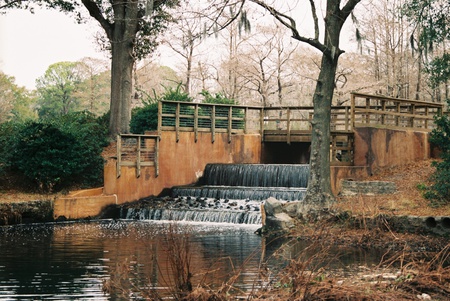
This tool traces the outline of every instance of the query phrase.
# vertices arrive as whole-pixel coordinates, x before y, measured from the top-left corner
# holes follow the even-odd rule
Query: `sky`
[[[50,65],[59,62],[68,61],[75,62],[87,57],[107,59],[107,53],[99,51],[95,41],[95,34],[101,30],[95,20],[90,19],[88,24],[77,24],[73,17],[55,10],[36,9],[34,14],[24,10],[10,10],[4,15],[0,15],[0,71],[15,78],[15,83],[19,86],[23,86],[29,89],[35,89],[35,80],[42,76]],[[164,64],[169,65],[173,58],[162,59]]]
[[[99,51],[95,43],[95,35],[99,28],[93,21],[87,24],[76,24],[74,18],[57,11],[41,10],[36,10],[35,14],[22,10],[8,11],[6,15],[0,15],[0,70],[8,76],[13,76],[17,85],[31,89],[35,89],[35,80],[43,75],[49,66],[54,63],[66,61],[78,61],[85,57],[107,59],[106,54]]]

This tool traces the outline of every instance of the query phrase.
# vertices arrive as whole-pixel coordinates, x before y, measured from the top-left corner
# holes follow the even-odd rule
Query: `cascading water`
[[[309,165],[303,164],[299,165],[285,164],[281,165],[275,164],[207,164],[204,171],[202,179],[198,183],[202,186],[190,186],[176,187],[172,188],[172,196],[176,197],[179,196],[202,197],[221,199],[247,199],[259,201],[265,200],[271,196],[279,200],[290,201],[302,200],[305,195],[309,172]]]
[[[262,202],[270,197],[283,201],[301,201],[305,196],[309,173],[309,165],[297,165],[285,164],[281,165],[269,164],[207,164],[203,176],[195,186],[181,186],[172,188],[172,200],[165,202],[163,207],[159,206],[155,208],[129,208],[122,211],[121,217],[126,219],[194,221],[199,222],[219,222],[245,224],[261,224],[261,218],[260,209]]]

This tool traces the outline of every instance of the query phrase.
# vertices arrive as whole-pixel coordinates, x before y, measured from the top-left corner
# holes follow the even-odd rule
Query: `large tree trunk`
[[[111,95],[109,133],[113,137],[120,133],[129,133],[129,125],[131,117],[132,76],[135,60],[133,56],[133,52],[136,33],[138,30],[138,12],[137,1],[115,1],[114,9],[115,19],[112,31],[111,48],[112,52],[111,81]]]
[[[109,127],[109,131],[112,137],[114,137],[120,133],[129,133],[129,125],[131,117],[131,111],[132,79],[132,72],[134,64],[134,60],[130,54],[133,48],[128,45],[123,45],[126,43],[116,43],[112,48],[111,85],[110,120]]]
[[[337,59],[330,59],[327,55],[322,56],[321,69],[313,98],[314,112],[312,123],[311,152],[310,161],[310,172],[307,191],[305,199],[305,203],[318,204],[326,204],[334,200],[334,198],[331,187],[330,164],[330,130],[331,108],[334,89],[334,81],[337,65]]]
[[[340,33],[343,22],[340,18],[339,1],[327,0],[327,12],[325,20],[325,31],[324,44],[326,48],[323,52],[320,71],[313,98],[314,114],[312,122],[311,152],[310,161],[310,172],[306,196],[304,202],[307,204],[323,204],[325,207],[335,199],[331,187],[330,162],[330,131],[331,109],[332,102],[335,85],[335,76],[339,57],[342,52],[339,48],[339,43]]]

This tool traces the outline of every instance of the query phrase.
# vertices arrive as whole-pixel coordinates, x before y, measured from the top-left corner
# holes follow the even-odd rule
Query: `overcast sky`
[[[35,89],[35,80],[43,74],[51,64],[64,61],[77,61],[85,57],[106,58],[105,54],[97,51],[94,37],[98,29],[96,23],[84,24],[77,24],[73,18],[57,11],[37,10],[35,14],[21,10],[10,11],[5,15],[0,15],[0,70],[6,74],[15,77],[15,84],[31,89]]]

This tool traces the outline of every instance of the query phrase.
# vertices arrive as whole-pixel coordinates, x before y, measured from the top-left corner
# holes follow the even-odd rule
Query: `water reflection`
[[[167,222],[104,221],[100,222],[33,225],[21,225],[10,227],[0,227],[0,300],[111,300],[111,296],[103,291],[103,282],[120,272],[119,266],[126,266],[132,279],[131,284],[137,287],[165,288],[174,285],[173,268],[168,257],[170,245],[167,244]],[[220,285],[234,275],[240,273],[235,285],[243,289],[250,289],[257,278],[260,264],[274,253],[282,242],[278,241],[269,243],[254,233],[258,226],[254,225],[206,224],[181,223],[174,230],[180,236],[189,234],[189,250],[193,284],[205,283],[213,287]],[[282,255],[286,258],[298,256],[306,246],[299,242],[290,246]],[[268,265],[273,270],[277,270],[283,265],[282,261],[272,259]],[[340,257],[336,264],[348,265],[346,257]],[[348,260],[354,261],[355,250],[348,252]],[[362,261],[368,260],[362,257]]]

